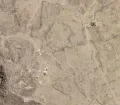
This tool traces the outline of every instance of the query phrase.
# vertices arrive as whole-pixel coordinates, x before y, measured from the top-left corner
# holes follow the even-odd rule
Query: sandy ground
[[[0,0],[0,105],[120,105],[120,44],[120,1],[118,0]]]

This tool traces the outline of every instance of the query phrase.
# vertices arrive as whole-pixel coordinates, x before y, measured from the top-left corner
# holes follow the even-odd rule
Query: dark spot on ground
[[[1,97],[5,96],[6,92],[6,75],[4,69],[4,68],[1,64],[0,66],[0,96],[3,96]]]
[[[90,22],[90,24],[93,28],[94,27],[96,26],[95,22]]]

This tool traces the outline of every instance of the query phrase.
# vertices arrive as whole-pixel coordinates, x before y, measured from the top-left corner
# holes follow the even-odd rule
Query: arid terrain
[[[0,105],[120,105],[120,0],[0,0]]]

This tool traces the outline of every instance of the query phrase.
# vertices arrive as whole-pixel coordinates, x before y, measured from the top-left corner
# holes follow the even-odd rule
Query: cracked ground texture
[[[120,105],[120,37],[120,0],[0,0],[0,105]]]

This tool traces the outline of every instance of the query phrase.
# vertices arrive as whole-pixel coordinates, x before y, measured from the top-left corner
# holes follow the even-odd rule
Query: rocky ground
[[[0,105],[120,105],[120,89],[119,91],[120,83],[120,30],[120,0],[0,0]]]

